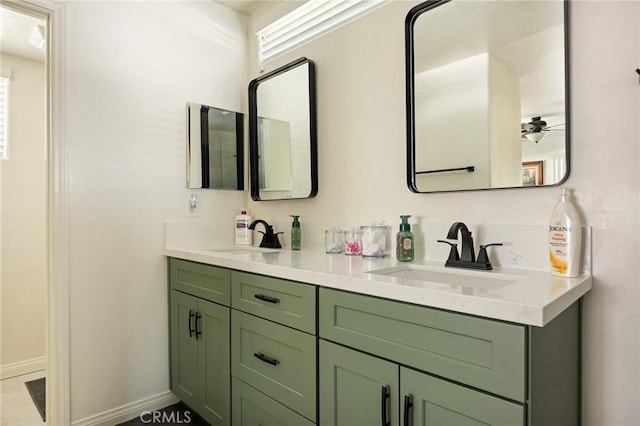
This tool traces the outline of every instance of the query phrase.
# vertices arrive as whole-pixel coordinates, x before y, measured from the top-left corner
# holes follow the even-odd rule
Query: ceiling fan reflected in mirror
[[[548,126],[546,121],[542,120],[540,116],[532,118],[530,122],[521,124],[521,137],[535,143],[539,142],[546,136],[545,132],[552,131],[564,131],[564,129],[555,129],[554,127],[562,126],[565,124],[559,124],[551,126]]]

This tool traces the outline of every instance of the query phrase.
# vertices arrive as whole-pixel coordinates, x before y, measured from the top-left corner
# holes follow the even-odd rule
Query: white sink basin
[[[440,268],[412,265],[399,265],[399,266],[376,270],[368,271],[371,274],[381,275],[395,277],[403,281],[419,281],[453,286],[466,287],[489,290],[495,290],[525,278],[521,276],[504,274],[488,271],[479,271],[460,269]]]
[[[248,247],[233,247],[221,248],[205,249],[206,251],[210,251],[218,253],[239,254],[244,254],[267,253],[279,253],[282,249],[272,249],[268,248],[256,247],[246,246]]]

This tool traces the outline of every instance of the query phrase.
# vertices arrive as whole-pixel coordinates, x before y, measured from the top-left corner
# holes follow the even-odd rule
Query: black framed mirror
[[[187,103],[187,188],[194,188],[238,190],[244,190],[244,114],[197,103]]]
[[[249,140],[251,197],[255,201],[309,198],[314,197],[318,192],[317,165],[316,85],[315,76],[315,64],[310,60],[303,57],[251,81],[249,85]]]
[[[407,145],[407,184],[412,192],[433,192],[559,185],[568,178],[569,168],[568,1],[477,1],[435,0],[422,3],[410,10],[405,21],[406,59]]]

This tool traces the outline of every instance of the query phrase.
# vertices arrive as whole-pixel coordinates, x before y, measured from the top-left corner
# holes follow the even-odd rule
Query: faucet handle
[[[502,243],[490,243],[492,244],[479,245],[480,249],[477,260],[477,263],[484,264],[488,266],[488,270],[492,268],[491,262],[490,262],[486,248],[492,246],[501,246],[504,244]]]
[[[460,259],[459,254],[457,248],[457,244],[455,243],[451,243],[450,241],[442,240],[437,240],[437,242],[441,243],[445,243],[451,246],[449,256],[447,260],[447,262],[454,261],[459,261]]]

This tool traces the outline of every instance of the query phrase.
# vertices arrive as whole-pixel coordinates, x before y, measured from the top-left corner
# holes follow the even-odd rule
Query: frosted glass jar
[[[384,257],[386,249],[387,236],[389,227],[380,225],[371,225],[367,226],[361,226],[362,233],[362,255],[366,257]]]
[[[344,247],[343,245],[345,255],[362,255],[362,230],[350,230],[344,232]]]

